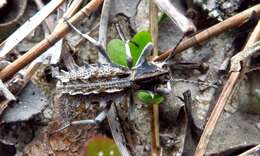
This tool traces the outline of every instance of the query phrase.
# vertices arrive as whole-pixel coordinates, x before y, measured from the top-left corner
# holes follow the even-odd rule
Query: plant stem
[[[52,32],[52,34],[48,36],[43,40],[39,43],[37,44],[26,53],[9,65],[0,72],[0,78],[4,81],[8,80],[11,77],[18,71],[23,68],[43,53],[63,37],[70,31],[70,27],[67,24],[63,23],[60,28]],[[83,8],[76,14],[72,17],[69,20],[69,22],[75,25],[75,24],[79,22],[84,18],[88,16],[90,16],[90,14],[96,10],[103,1],[104,0],[92,0]]]
[[[210,138],[215,128],[217,122],[227,102],[231,99],[234,92],[234,88],[239,84],[239,78],[244,75],[243,74],[244,70],[240,71],[231,72],[231,73],[228,80],[225,85],[213,110],[206,125],[199,142],[195,151],[194,156],[203,156],[205,152]],[[245,48],[247,48],[254,44],[260,37],[260,19],[257,25],[252,33],[245,46]]]
[[[151,0],[150,0],[149,13],[150,14],[149,17],[150,18],[149,21],[150,21],[149,23],[150,31],[152,38],[153,46],[154,44],[153,56],[158,56],[158,9],[155,3]]]
[[[239,155],[237,156],[248,156],[250,154],[254,154],[256,152],[258,152],[256,151],[260,149],[260,144],[258,144],[258,145],[246,151]]]
[[[3,57],[9,53],[10,53],[13,48],[18,44],[31,32],[40,24],[41,24],[43,20],[44,20],[66,0],[54,0],[56,1],[51,1],[43,8],[39,11],[32,17],[28,20],[3,42],[0,45],[1,49],[2,48],[0,52],[0,57]]]
[[[158,156],[158,149],[160,148],[159,131],[159,105],[155,104],[153,104],[152,107],[152,120],[151,124],[152,132],[152,141],[151,156]],[[152,41],[154,46],[153,52],[153,56],[157,56],[158,54],[158,15],[158,9],[155,3],[151,0],[150,0],[149,7],[149,11],[150,17],[149,15],[150,21],[150,32],[152,37]]]
[[[100,46],[104,49],[106,49],[107,37],[107,32],[109,20],[109,16],[111,3],[111,0],[104,0],[103,6],[102,9],[101,17],[99,27],[99,37],[98,42]],[[103,62],[105,62],[105,58],[103,58],[103,56],[99,54],[99,58],[98,58],[100,63]]]
[[[249,19],[251,16],[253,11],[257,12],[256,13],[256,15],[260,15],[260,4],[259,4],[242,12],[223,21],[201,32],[197,34],[192,37],[186,39],[179,44],[175,50],[175,53],[179,53],[197,44],[199,44],[211,38],[212,37],[217,35],[228,30],[229,29],[236,27],[243,23],[244,21]],[[154,59],[154,61],[161,61],[167,58],[169,54],[171,54],[174,49],[175,48],[170,48]]]
[[[34,64],[30,64],[30,65],[26,70],[26,72],[24,76],[23,86],[19,88],[20,89],[15,91],[15,95],[19,95],[23,89],[27,84],[30,80],[31,78],[34,74],[39,68],[41,65],[41,63],[38,63]],[[76,1],[73,1],[73,2],[64,15],[64,17],[66,16],[68,18],[72,16],[76,12],[80,5],[83,1],[84,0],[80,0]],[[0,103],[0,116],[2,113],[11,101],[9,100],[5,100]],[[55,28],[55,29],[59,29],[59,28],[61,25],[62,24],[58,24]],[[46,29],[45,31],[47,31]]]
[[[172,4],[170,0],[153,0],[158,6],[162,11],[163,12],[167,14],[175,24],[179,27],[182,32],[186,35],[193,33],[196,31],[196,27],[195,26],[192,22],[191,20],[186,17]]]

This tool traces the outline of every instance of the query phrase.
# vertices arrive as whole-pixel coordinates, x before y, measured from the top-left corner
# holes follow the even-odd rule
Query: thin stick
[[[106,47],[107,37],[107,33],[109,18],[109,13],[111,4],[111,0],[104,0],[104,3],[103,4],[101,16],[99,28],[99,41],[98,41],[100,45],[104,48]]]
[[[155,104],[153,104],[152,109],[152,143],[151,156],[158,156],[159,151],[158,151],[160,148],[159,130],[159,105]]]
[[[238,53],[234,56],[231,59],[231,64],[230,71],[240,71],[242,67],[241,66],[241,62],[252,56],[252,55],[260,50],[260,41],[259,41],[255,43],[251,46],[246,48],[244,48],[244,50]]]
[[[150,6],[149,10],[150,8],[149,12],[150,10],[150,17],[149,15],[150,20],[149,25],[152,38],[152,42],[154,46],[153,54],[154,56],[158,56],[158,24],[157,23],[158,19],[157,21],[158,13],[158,9],[155,3],[151,1],[150,0],[149,8]]]
[[[196,28],[192,21],[183,15],[170,1],[171,0],[153,0],[163,12],[167,14],[172,20],[181,30],[186,35],[194,33],[196,30]]]
[[[11,77],[18,71],[23,68],[31,62],[36,58],[46,51],[46,49],[47,49],[53,45],[63,37],[70,31],[70,28],[66,23],[62,24],[60,28],[54,31],[54,32],[39,43],[37,44],[31,49],[26,53],[9,65],[0,72],[0,78],[4,81],[8,80]],[[92,0],[83,8],[76,14],[72,17],[69,20],[70,23],[75,24],[79,22],[84,18],[88,16],[97,9],[99,5],[104,1],[100,0]]]
[[[47,57],[51,57],[50,64],[57,64],[60,59],[61,53],[62,53],[62,49],[63,39],[61,39],[57,42],[51,47],[46,51],[44,55],[40,55],[42,56],[34,61],[37,61],[42,60],[46,58]],[[79,9],[80,6],[83,2],[83,0],[79,0],[75,1],[72,1],[72,3],[65,5],[63,5],[61,9],[58,10],[57,20],[58,19],[65,18],[69,18],[75,14]],[[53,24],[56,23],[56,27],[51,29],[53,31],[57,30],[63,23],[63,20],[59,20],[58,23],[54,21],[52,22]],[[51,33],[47,33],[45,36],[49,35]]]
[[[236,72],[231,72],[230,76],[224,87],[214,108],[211,114],[203,132],[194,154],[194,156],[203,156],[205,152],[210,138],[215,128],[217,122],[225,106],[228,101],[232,97],[234,88],[236,88],[236,86],[240,83],[237,83],[239,79],[239,77],[243,75],[243,73],[239,71],[234,71]],[[245,46],[245,48],[247,48],[254,44],[260,37],[260,20],[252,33]]]
[[[109,17],[109,9],[110,11],[111,0],[105,0],[103,4],[103,8],[102,10],[100,23],[99,28],[99,37],[98,41],[87,34],[84,34],[71,23],[65,19],[65,22],[79,34],[86,39],[98,49],[100,55],[99,56],[98,61],[101,63],[111,63],[111,61],[109,57],[106,52],[105,47],[106,49],[107,32]]]
[[[111,4],[111,0],[104,0],[104,3],[103,4],[101,16],[99,28],[99,36],[98,43],[104,48],[102,49],[106,49],[107,37],[107,32],[109,20],[109,13]],[[103,62],[105,62],[105,57],[104,59],[102,55],[101,56],[100,54],[98,59],[100,63]]]
[[[89,35],[93,33],[99,26],[99,23],[96,24],[96,25],[89,30],[86,34]],[[72,46],[75,48],[77,48],[82,42],[86,40],[85,38],[81,36],[80,40]]]
[[[0,8],[1,8],[7,4],[7,0],[0,0]]]
[[[74,0],[70,5],[66,12],[64,13],[63,18],[71,18],[78,10],[80,6],[83,2],[85,0]],[[63,20],[59,20],[59,22],[57,26],[55,27],[54,31],[60,29],[64,23],[63,24]]]
[[[18,96],[26,86],[35,72],[38,68],[40,64],[34,64],[30,66],[29,65],[28,69],[26,69],[24,74],[23,75],[24,79],[21,80],[22,85],[18,87],[15,87],[15,90],[12,90],[12,93],[16,96]],[[2,114],[4,110],[8,107],[9,103],[13,100],[9,100],[7,99],[0,102],[0,115]],[[13,78],[16,79],[16,77]],[[12,87],[11,85],[10,87]],[[19,82],[19,79],[18,80]]]
[[[258,151],[259,149],[260,151],[260,144],[258,144],[258,145],[246,151],[241,154],[237,155],[240,156],[248,156],[249,154],[253,154],[253,153]]]
[[[158,156],[159,154],[160,145],[159,132],[159,105],[154,104],[152,107],[152,127],[151,125],[152,131],[152,141],[151,156]],[[157,23],[158,9],[155,3],[151,0],[150,1],[149,5],[150,21],[150,30],[154,47],[153,52],[153,56],[157,56],[158,54],[158,27]]]
[[[51,33],[52,29],[53,31],[55,19],[54,16],[51,15],[47,17],[43,23],[46,28],[47,30],[48,28],[48,33]],[[34,0],[35,3],[38,9],[39,10],[43,8],[45,6],[42,0]]]
[[[32,31],[46,18],[57,8],[66,0],[54,0],[52,1],[51,1],[44,7],[32,17],[28,20],[20,27],[10,36],[2,43],[1,42],[0,47],[2,47],[2,49],[0,52],[0,57],[4,57],[6,55],[18,44]]]
[[[25,73],[22,87],[18,88],[20,89],[14,92],[16,93],[14,93],[16,96],[20,94],[25,86],[27,85],[31,78],[34,74],[39,68],[41,66],[42,62],[37,62],[39,63],[30,64],[30,66],[26,69]],[[84,0],[76,0],[78,1],[73,1],[73,2],[69,8],[67,10],[64,15],[65,16],[68,18],[72,16],[76,12],[80,5],[83,1]],[[0,103],[0,116],[2,113],[11,101],[9,100],[5,100]],[[58,24],[55,28],[55,29],[59,29],[59,28],[61,25],[62,24]]]
[[[212,37],[217,35],[228,30],[229,29],[236,27],[243,23],[244,21],[249,19],[252,14],[253,11],[257,12],[256,13],[256,15],[260,15],[260,4],[259,4],[242,12],[223,21],[201,32],[197,34],[192,37],[188,38],[181,42],[181,44],[176,48],[175,52],[178,53],[179,53],[193,46],[209,39]],[[174,48],[171,48],[159,56],[154,59],[156,61],[161,61],[168,57],[168,55],[172,52]]]

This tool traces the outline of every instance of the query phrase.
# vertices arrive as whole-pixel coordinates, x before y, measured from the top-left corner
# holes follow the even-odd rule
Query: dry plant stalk
[[[70,6],[66,11],[63,16],[65,18],[71,18],[78,10],[80,6],[83,2],[85,0],[75,0],[77,1],[73,1]],[[56,27],[55,26],[54,31],[57,30],[61,29],[61,28],[63,24],[63,20],[60,20]]]
[[[7,0],[0,0],[0,8],[1,8],[7,4]]]
[[[248,156],[249,154],[253,154],[257,152],[259,152],[260,148],[260,144],[258,144],[258,145],[246,151],[241,154],[237,155],[240,156]]]
[[[210,138],[214,130],[218,120],[225,106],[228,101],[232,96],[234,88],[236,88],[236,85],[238,85],[238,81],[239,79],[243,74],[243,68],[242,71],[235,71],[230,74],[229,78],[224,87],[214,108],[210,116],[208,121],[202,134],[199,142],[195,151],[194,156],[203,156],[205,152]],[[247,48],[253,45],[256,41],[260,39],[260,20],[252,33],[245,46],[245,48]]]
[[[179,44],[175,50],[175,53],[179,53],[193,46],[209,39],[210,38],[237,26],[238,26],[244,22],[245,20],[249,19],[252,14],[252,13],[254,10],[259,17],[260,13],[260,4],[259,4],[242,12],[223,21],[201,32],[197,34],[192,37],[186,39]],[[161,61],[167,58],[169,54],[173,52],[174,48],[171,48],[165,52],[154,59],[156,61]]]
[[[11,52],[16,45],[18,44],[27,36],[39,25],[41,24],[43,20],[44,20],[66,0],[54,0],[56,1],[51,1],[33,16],[29,19],[21,26],[15,31],[4,41],[0,44],[1,49],[0,53],[0,57],[6,57],[4,56]]]
[[[34,63],[36,64],[31,64],[26,70],[26,72],[24,76],[23,86],[16,91],[15,95],[19,95],[22,91],[23,89],[28,83],[31,79],[34,74],[39,68],[41,65],[41,63]],[[79,8],[80,4],[84,1],[82,0],[76,0],[78,1],[73,1],[73,2],[64,15],[64,17],[70,18]],[[9,100],[5,100],[0,103],[0,114],[2,114],[2,113],[11,101]],[[53,19],[51,19],[48,21],[50,25],[50,23],[54,22]],[[60,25],[59,23],[55,28],[55,29],[59,29]]]
[[[52,32],[50,31],[53,30],[55,22],[54,23],[55,19],[54,16],[50,15],[49,15],[42,24],[43,24],[45,30],[46,28],[48,31],[48,33]],[[39,10],[43,8],[45,6],[42,0],[34,0],[35,3],[38,9]]]
[[[244,48],[244,50],[238,53],[234,56],[231,59],[231,64],[230,71],[240,71],[242,67],[241,66],[241,62],[242,62],[247,59],[251,57],[252,55],[260,50],[260,41],[256,42],[252,45],[252,46]]]
[[[16,96],[18,96],[26,86],[30,80],[33,75],[40,65],[41,64],[34,64],[33,66],[29,66],[28,69],[25,70],[25,74],[23,76],[25,77],[20,81],[22,81],[22,85],[17,89],[12,91],[12,93]],[[13,101],[11,100],[6,99],[0,102],[0,115],[2,114],[4,110],[8,107],[9,103]],[[16,79],[15,77],[14,79]]]
[[[26,53],[9,65],[0,72],[0,78],[4,81],[8,80],[11,77],[18,71],[23,68],[43,53],[63,37],[70,31],[70,27],[66,24],[64,23],[50,35],[46,37],[46,38],[36,45]],[[79,22],[84,18],[87,17],[99,7],[103,1],[104,0],[93,0],[88,3],[88,4],[72,17],[68,20],[71,23],[75,25]]]
[[[186,17],[172,4],[170,0],[153,0],[155,4],[157,4],[158,7],[171,18],[172,21],[180,28],[183,33],[187,35],[196,32],[196,28],[192,21]]]
[[[151,121],[152,137],[152,141],[151,156],[158,156],[160,146],[159,129],[159,105],[155,104],[153,104],[151,109],[152,117]],[[158,23],[157,19],[158,13],[158,9],[155,3],[151,0],[150,1],[149,6],[150,30],[154,47],[153,52],[153,56],[157,56],[158,54]]]

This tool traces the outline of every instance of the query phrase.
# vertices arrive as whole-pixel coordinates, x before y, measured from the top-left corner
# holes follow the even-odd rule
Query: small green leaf
[[[139,32],[134,36],[129,44],[134,65],[135,65],[143,49],[146,45],[148,43],[152,41],[152,39],[150,33],[147,31],[141,31]]]
[[[123,41],[119,39],[114,39],[110,41],[107,46],[107,51],[109,56],[113,63],[127,67],[127,59],[125,46]],[[135,65],[143,49],[146,45],[147,43],[151,42],[151,36],[149,32],[147,31],[142,31],[140,32],[139,32],[134,36],[129,44],[130,49],[133,60],[134,65]]]
[[[106,156],[120,156],[120,154],[118,149],[116,145],[112,139],[106,137],[100,136],[94,136],[96,137],[92,137],[87,143],[85,148],[83,149],[86,151],[83,151],[84,155],[85,156],[97,156],[101,155]]]
[[[164,101],[164,96],[159,94],[156,94],[150,91],[145,90],[141,90],[137,92],[137,96],[139,100],[146,104],[159,104]]]
[[[119,39],[114,39],[110,41],[107,46],[107,51],[109,56],[113,63],[127,67],[127,63],[126,54],[125,46],[123,41]]]
[[[163,13],[162,11],[158,18],[158,22],[159,26],[161,23],[169,18],[167,15],[168,14]]]
[[[260,90],[256,90],[256,99],[259,104],[260,102]]]

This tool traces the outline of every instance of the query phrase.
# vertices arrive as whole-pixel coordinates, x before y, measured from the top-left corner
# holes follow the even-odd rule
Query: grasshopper
[[[175,55],[172,53],[162,62],[157,62],[149,61],[147,57],[150,56],[153,49],[153,44],[149,43],[145,46],[140,55],[135,66],[133,68],[133,63],[128,42],[131,42],[126,40],[125,49],[126,47],[127,63],[128,67],[123,67],[113,63],[107,54],[104,48],[91,38],[82,33],[74,26],[65,19],[65,21],[70,27],[97,47],[98,51],[105,60],[106,63],[86,64],[80,67],[74,63],[72,66],[74,66],[72,70],[68,71],[61,70],[61,71],[56,70],[54,73],[54,77],[58,80],[56,87],[59,93],[71,96],[76,96],[81,95],[89,97],[88,100],[93,101],[97,101],[99,97],[110,97],[115,98],[125,93],[130,93],[130,112],[129,117],[132,121],[131,112],[133,108],[133,95],[135,90],[144,89],[153,91],[157,91],[159,85],[167,84],[167,89],[163,90],[170,94],[171,91],[171,82],[176,81],[180,81],[215,87],[217,86],[207,83],[202,83],[186,80],[174,80],[172,74],[170,67],[171,64],[169,60]],[[89,124],[99,124],[105,119],[109,109],[109,104],[107,104],[109,98],[107,98],[103,106],[106,109],[100,113],[96,118],[78,121],[73,121],[58,130],[58,131],[72,125]],[[176,48],[184,37],[183,37],[176,46]],[[195,66],[192,62],[191,66]]]
[[[137,60],[136,66],[132,67],[133,61],[129,54],[130,49],[127,42],[126,44],[127,58],[128,69],[127,67],[123,67],[113,63],[102,46],[96,45],[100,53],[105,59],[106,63],[86,64],[83,66],[79,66],[75,64],[73,70],[69,71],[60,70],[56,69],[53,73],[53,76],[58,80],[56,88],[59,93],[71,96],[75,96],[80,95],[84,96],[91,97],[90,100],[95,101],[99,95],[100,96],[120,95],[120,93],[130,93],[132,97],[134,90],[143,89],[156,90],[157,85],[167,83],[169,79],[169,73],[167,68],[161,63],[157,63],[152,61],[148,61],[147,57],[150,55],[153,49],[153,44],[149,43],[144,47],[138,60]],[[99,124],[105,119],[109,109],[109,104],[106,103],[108,100],[103,104],[105,108],[96,118],[77,121],[73,121],[61,128],[56,131],[62,130],[67,127],[72,125],[91,124]],[[79,30],[70,23],[66,23],[69,25],[76,31],[79,33]]]

